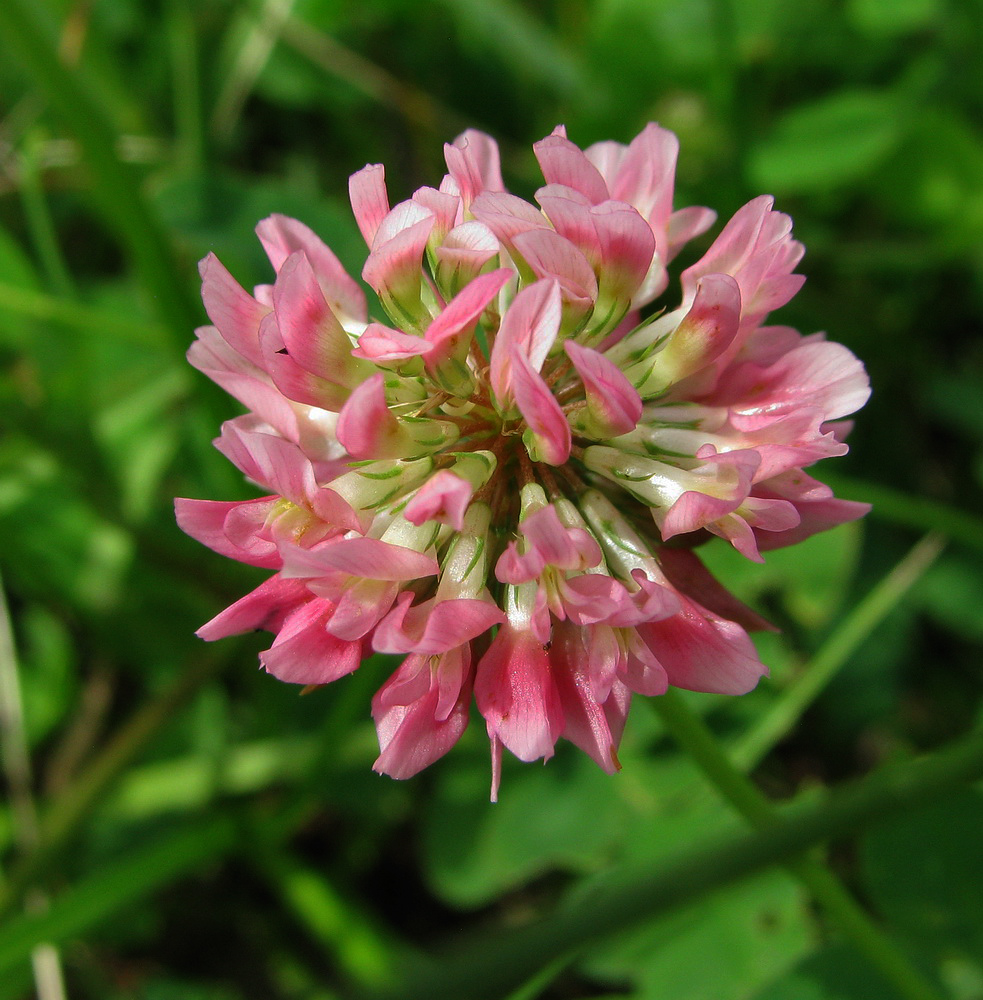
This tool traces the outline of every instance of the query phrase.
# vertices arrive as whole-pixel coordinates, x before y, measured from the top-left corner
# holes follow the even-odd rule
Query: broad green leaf
[[[790,973],[750,996],[750,1000],[898,1000],[898,992],[875,972],[868,963],[849,948],[840,944],[826,947],[803,961]]]
[[[864,880],[872,903],[913,946],[942,960],[957,960],[974,963],[983,974],[983,907],[978,876],[983,870],[983,794],[968,790],[925,809],[901,817],[870,832],[864,840],[861,851]]]
[[[873,90],[844,90],[797,107],[786,114],[768,136],[751,151],[748,170],[752,187],[779,194],[828,191],[861,181],[870,176],[896,145],[903,133],[905,110],[891,94]]]
[[[745,1000],[757,988],[779,976],[812,949],[815,932],[802,892],[786,873],[772,872],[727,890],[673,915],[620,935],[614,943],[596,948],[585,965],[591,974],[605,981],[630,981],[635,985],[634,1000]]]

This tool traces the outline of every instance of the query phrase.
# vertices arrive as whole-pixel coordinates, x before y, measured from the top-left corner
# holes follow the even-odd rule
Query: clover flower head
[[[659,695],[670,686],[736,695],[751,690],[765,671],[746,632],[767,624],[714,581],[694,549],[715,534],[750,559],[864,514],[867,506],[839,499],[802,469],[821,459],[846,453],[844,418],[864,404],[870,391],[863,365],[840,344],[764,322],[802,286],[794,270],[804,251],[770,197],[758,197],[739,210],[670,294],[667,267],[681,247],[716,220],[709,208],[672,208],[677,138],[651,123],[628,146],[608,141],[580,150],[560,127],[534,147],[545,181],[531,204],[505,191],[495,141],[469,130],[444,148],[448,174],[391,208],[381,165],[369,165],[350,178],[351,207],[369,250],[362,273],[386,314],[370,318],[364,291],[314,233],[298,221],[273,215],[256,228],[277,277],[249,295],[211,254],[201,264],[204,303],[212,325],[199,329],[188,359],[250,411],[225,423],[216,446],[268,495],[248,501],[177,500],[182,529],[223,555],[275,571],[268,580],[198,630],[207,640],[263,628],[276,636],[259,658],[266,671],[287,682],[319,686],[353,672],[372,651],[406,656],[371,702],[381,749],[376,771],[407,778],[449,751],[467,726],[473,698],[490,737],[496,797],[503,747],[524,761],[550,757],[562,735],[612,773],[632,694]]]

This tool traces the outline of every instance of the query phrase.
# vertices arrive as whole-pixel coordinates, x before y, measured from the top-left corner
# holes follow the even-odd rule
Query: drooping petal
[[[278,568],[283,563],[274,540],[261,533],[271,509],[278,499],[274,496],[243,502],[225,502],[179,498],[175,500],[175,511],[178,524],[184,532],[218,553],[248,564],[269,568]],[[247,514],[255,529],[246,533],[246,538],[231,536],[227,528],[227,521],[231,512],[241,510]]]
[[[475,683],[475,695],[478,708],[485,719],[489,737],[500,740],[515,756],[524,761],[552,757],[555,743],[563,728],[562,707],[550,669],[549,659],[540,642],[530,632],[518,632],[509,625],[502,625],[477,667]]]
[[[467,728],[471,694],[470,647],[466,645],[442,655],[436,665],[431,667],[431,657],[410,655],[372,699],[372,711],[380,746],[380,755],[372,767],[376,771],[400,780],[411,777],[447,753]]]
[[[307,685],[319,685],[326,684],[353,672],[360,665],[362,654],[362,642],[341,640],[327,631],[324,625],[334,609],[327,600],[314,599],[295,610],[285,619],[270,649],[260,653],[260,662],[268,672],[284,682]]]
[[[275,574],[251,592],[221,612],[197,630],[196,635],[207,642],[234,635],[259,630],[278,631],[287,616],[303,605],[315,599],[302,581],[283,578],[280,574]]]
[[[689,690],[725,694],[743,694],[754,688],[761,676],[767,673],[750,639],[740,626],[710,613],[692,601],[683,597],[683,607],[677,614],[659,621],[638,625],[637,631],[665,671],[671,685]]]

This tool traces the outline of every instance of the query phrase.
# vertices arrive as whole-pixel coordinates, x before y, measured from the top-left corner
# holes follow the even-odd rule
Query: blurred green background
[[[983,4],[978,0],[536,0],[360,0],[3,0],[0,4],[0,567],[20,670],[3,669],[22,689],[24,739],[8,710],[4,723],[7,794],[0,808],[0,1000],[34,996],[31,948],[55,941],[70,996],[82,1000],[330,1000],[374,987],[460,934],[487,937],[585,901],[621,864],[658,864],[680,847],[744,827],[639,698],[627,728],[620,776],[609,778],[566,743],[547,767],[506,762],[501,803],[489,806],[487,744],[479,724],[446,759],[406,784],[375,776],[369,698],[393,667],[382,659],[306,698],[255,669],[262,635],[205,647],[192,631],[263,577],[184,538],[173,523],[171,497],[246,498],[250,489],[209,443],[239,407],[183,361],[195,325],[204,322],[194,262],[214,250],[246,288],[271,276],[251,228],[274,210],[304,219],[358,275],[364,249],[347,205],[347,176],[368,162],[385,162],[393,202],[443,175],[442,144],[470,125],[499,138],[508,186],[528,198],[540,182],[530,144],[564,121],[574,141],[630,140],[649,119],[677,131],[681,142],[676,205],[709,204],[724,218],[757,193],[773,193],[807,248],[805,289],[777,318],[806,332],[824,329],[866,361],[875,391],[851,438],[852,454],[818,472],[844,496],[874,502],[871,517],[750,566],[721,544],[704,552],[723,580],[783,628],[759,641],[773,676],[745,699],[686,698],[770,797],[808,802],[826,789],[958,739],[980,722],[983,615]],[[923,973],[929,993],[889,985],[792,877],[777,868],[561,957],[513,997],[549,1000],[880,1000],[897,996],[983,999],[983,795],[972,785],[840,841],[825,856],[877,925]],[[57,964],[43,949],[32,954],[41,978]],[[709,245],[707,235],[679,261],[684,267]]]

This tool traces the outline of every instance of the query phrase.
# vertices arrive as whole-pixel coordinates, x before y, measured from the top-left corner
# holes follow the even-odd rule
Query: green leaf
[[[857,523],[850,523],[813,536],[794,546],[764,553],[764,566],[752,563],[729,545],[712,543],[701,548],[698,553],[707,567],[743,600],[753,604],[764,594],[777,591],[790,615],[807,628],[817,628],[830,621],[843,601],[856,568],[863,528]]]
[[[940,13],[940,0],[850,0],[847,4],[847,16],[857,28],[872,36],[893,36],[902,35],[928,27],[937,19]]]
[[[744,1000],[753,990],[775,978],[812,949],[814,930],[800,890],[785,873],[772,872],[695,904],[674,915],[620,935],[613,945],[599,947],[586,965],[591,974],[605,980],[629,980],[636,985],[635,1000],[704,1000]]]
[[[801,962],[793,972],[751,996],[751,1000],[897,1000],[897,992],[889,985],[862,959],[851,949],[845,946],[836,945],[827,947]]]
[[[861,856],[866,885],[872,903],[912,945],[939,958],[974,962],[983,975],[983,912],[978,875],[983,871],[983,794],[968,790],[930,807],[904,816],[869,833],[862,844]]]
[[[902,134],[903,110],[893,96],[885,92],[870,90],[846,90],[793,109],[780,120],[774,131],[751,151],[748,168],[751,185],[778,194],[814,192],[831,190],[866,179],[895,147]]]

